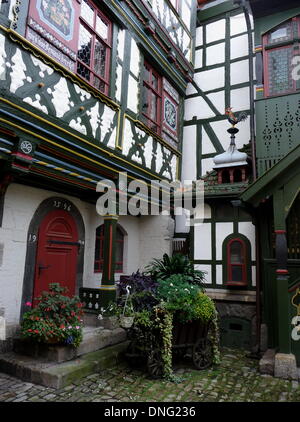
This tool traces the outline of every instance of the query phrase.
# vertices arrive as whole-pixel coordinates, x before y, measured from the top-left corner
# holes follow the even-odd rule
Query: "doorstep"
[[[119,328],[112,330],[106,330],[101,327],[85,327],[83,333],[83,338],[82,342],[78,348],[67,346],[58,346],[50,345],[39,349],[26,346],[23,342],[16,340],[14,351],[0,354],[0,372],[4,372],[22,379],[22,380],[54,388],[61,388],[72,383],[76,380],[109,367],[116,365],[120,358],[122,353],[128,345],[126,332],[123,328]]]

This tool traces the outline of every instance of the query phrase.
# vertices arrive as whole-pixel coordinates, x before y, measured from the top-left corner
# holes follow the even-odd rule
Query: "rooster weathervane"
[[[232,124],[232,127],[235,127],[235,125],[242,121],[245,121],[248,117],[247,113],[245,112],[240,112],[237,117],[232,111],[232,107],[228,107],[225,109],[225,113],[229,122]]]

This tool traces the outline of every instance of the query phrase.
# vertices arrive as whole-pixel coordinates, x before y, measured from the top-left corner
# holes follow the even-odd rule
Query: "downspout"
[[[248,0],[233,0],[233,3],[241,7],[244,13],[246,22],[249,44],[249,84],[250,93],[249,97],[250,101],[250,139],[251,147],[252,169],[253,181],[255,182],[257,178],[256,157],[255,125],[255,116],[254,93],[254,60],[253,55],[254,51],[250,13],[252,16],[252,11]],[[260,240],[258,230],[257,212],[255,218],[255,232],[256,246],[255,250],[256,254],[256,334],[257,354],[259,354],[261,346],[260,330],[261,320],[261,308],[260,285]]]
[[[253,56],[254,48],[253,43],[252,30],[250,18],[250,14],[252,15],[251,7],[248,0],[233,0],[233,3],[240,6],[243,10],[245,17],[248,35],[249,45],[249,75],[250,83],[249,87],[250,91],[249,100],[250,98],[250,137],[252,162],[253,176],[253,181],[255,181],[257,177],[256,164],[256,156],[255,133],[255,118],[254,95],[254,61]]]

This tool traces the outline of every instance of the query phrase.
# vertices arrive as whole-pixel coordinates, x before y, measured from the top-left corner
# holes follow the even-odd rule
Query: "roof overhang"
[[[252,12],[254,17],[257,18],[284,11],[293,8],[299,7],[299,0],[284,0],[286,1],[278,0],[249,0],[249,2],[251,6]]]
[[[257,207],[260,202],[273,195],[274,192],[284,186],[294,177],[299,177],[299,187],[300,185],[300,144],[292,150],[283,158],[261,176],[241,194],[241,199],[245,202],[251,203],[253,206]]]

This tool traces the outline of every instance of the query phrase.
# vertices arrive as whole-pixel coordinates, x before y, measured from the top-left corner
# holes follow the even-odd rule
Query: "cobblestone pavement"
[[[195,370],[191,363],[182,364],[175,369],[177,375],[183,379],[178,383],[173,383],[160,380],[152,380],[143,370],[133,370],[124,365],[88,376],[77,383],[58,390],[23,382],[16,378],[0,373],[0,402],[300,402],[300,384],[296,381],[278,379],[271,376],[258,374],[258,360],[247,358],[247,354],[241,351],[222,349],[222,361],[220,365],[201,371]]]

